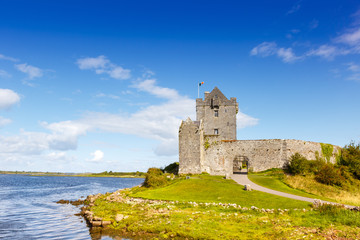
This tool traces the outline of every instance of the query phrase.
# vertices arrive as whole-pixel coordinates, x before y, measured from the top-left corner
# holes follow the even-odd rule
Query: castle
[[[210,92],[205,92],[204,101],[201,97],[196,99],[196,121],[193,121],[189,118],[181,123],[179,130],[179,174],[186,174],[188,173],[197,174],[204,172],[214,175],[230,175],[244,167],[256,172],[266,170],[272,168],[281,168],[285,167],[291,156],[297,152],[309,159],[314,159],[322,157],[331,162],[335,162],[340,149],[340,147],[327,144],[298,140],[271,139],[261,140],[237,140],[236,133],[236,115],[238,111],[238,104],[235,97],[229,99],[216,87]],[[324,146],[331,146],[332,152],[324,154]]]

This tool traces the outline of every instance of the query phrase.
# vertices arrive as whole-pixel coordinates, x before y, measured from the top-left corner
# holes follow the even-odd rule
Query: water
[[[0,174],[0,239],[67,239],[92,239],[83,217],[73,215],[80,212],[79,208],[70,204],[57,204],[56,202],[61,199],[70,200],[76,200],[91,194],[112,192],[118,189],[136,186],[142,183],[144,179],[130,178],[106,178],[84,177],[57,177],[17,175],[12,175]]]

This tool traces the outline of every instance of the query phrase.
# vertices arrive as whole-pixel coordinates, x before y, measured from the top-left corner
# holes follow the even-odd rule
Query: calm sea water
[[[70,200],[76,200],[91,194],[112,192],[118,189],[136,186],[142,183],[144,179],[128,178],[104,178],[82,177],[56,177],[17,175],[12,175],[0,174],[0,239],[7,239],[91,239],[88,228],[82,217],[73,215],[79,212],[79,208],[68,204],[57,204],[56,202],[61,199]]]

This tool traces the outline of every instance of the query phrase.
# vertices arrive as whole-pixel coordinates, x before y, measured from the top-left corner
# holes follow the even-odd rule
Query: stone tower
[[[216,140],[236,140],[236,115],[238,111],[238,103],[236,102],[236,98],[227,99],[221,91],[216,86],[211,93],[205,91],[205,96],[204,100],[201,98],[196,99],[196,112],[197,120],[193,121],[189,118],[181,123],[179,130],[179,173],[192,173],[197,174],[204,171],[209,172],[208,165],[205,160],[204,143],[210,138]]]
[[[216,135],[218,140],[236,140],[236,115],[238,111],[238,103],[236,102],[236,98],[227,99],[225,95],[216,87],[210,92],[205,92],[205,99],[200,98],[196,99],[196,113],[197,121],[203,121],[204,135]]]

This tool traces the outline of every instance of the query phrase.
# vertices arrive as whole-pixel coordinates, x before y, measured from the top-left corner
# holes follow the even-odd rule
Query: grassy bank
[[[284,174],[283,170],[279,169],[273,169],[258,173],[252,173],[248,175],[249,179],[255,183],[262,186],[275,190],[292,194],[307,197],[314,198],[346,204],[360,206],[360,182],[354,182],[351,188],[344,189],[344,188],[322,184],[316,181],[312,175],[305,176],[301,176],[297,175],[293,176]]]
[[[332,201],[340,203],[345,204],[360,206],[360,181],[357,180],[357,183],[354,183],[350,189],[344,189],[340,187],[326,185],[319,183],[311,176],[287,176],[283,181],[290,186],[294,188],[314,194],[321,197],[330,199]]]
[[[324,206],[317,209],[311,209],[307,203],[278,197],[255,191],[250,192],[244,191],[242,186],[236,184],[231,180],[226,180],[216,176],[199,175],[201,176],[193,176],[189,179],[177,179],[170,181],[169,185],[154,189],[139,187],[99,196],[87,209],[90,218],[112,222],[107,227],[114,237],[114,232],[120,236],[129,236],[150,238],[148,234],[157,234],[154,238],[165,239],[171,238],[177,239],[300,239],[350,238],[355,239],[360,238],[360,213],[331,206]]]

